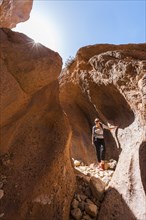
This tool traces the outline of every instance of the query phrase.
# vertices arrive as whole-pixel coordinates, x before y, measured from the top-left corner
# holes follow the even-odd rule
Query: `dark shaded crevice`
[[[121,153],[121,148],[118,147],[114,136],[112,135],[110,131],[106,130],[104,130],[105,141],[106,151],[106,159],[108,160],[112,158],[113,159],[117,161],[118,161],[120,153]]]
[[[81,107],[77,102],[76,104],[77,108],[81,111],[81,113],[87,121],[89,125],[89,127],[92,127],[93,123],[90,115],[90,112],[86,112],[83,108],[84,107]],[[92,133],[92,132],[91,131],[91,133]]]
[[[116,125],[123,129],[126,127],[128,127],[134,120],[134,114],[130,106],[127,102],[123,95],[122,95],[114,85],[97,85],[96,83],[92,82],[90,82],[90,97],[92,97],[92,103],[95,104],[96,108],[100,110],[98,111],[101,112],[106,120],[114,125]]]
[[[140,171],[142,184],[145,192],[146,194],[146,141],[142,143],[139,149],[139,159]]]

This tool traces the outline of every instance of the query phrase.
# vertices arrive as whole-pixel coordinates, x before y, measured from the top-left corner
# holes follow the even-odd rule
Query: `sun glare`
[[[60,30],[59,29],[55,23],[50,20],[47,20],[43,17],[34,13],[32,13],[30,18],[27,22],[19,24],[17,26],[14,30],[14,31],[18,31],[23,33],[27,35],[29,37],[33,39],[35,44],[39,44],[40,43],[45,46],[57,52],[61,44],[60,40],[61,34]]]

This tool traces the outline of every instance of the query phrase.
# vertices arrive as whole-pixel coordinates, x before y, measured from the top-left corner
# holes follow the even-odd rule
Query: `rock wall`
[[[1,29],[0,34],[1,38],[0,47],[1,56],[0,61],[1,89],[0,87],[1,101],[0,110],[2,114],[0,128],[1,136],[0,159],[1,166],[0,183],[1,190],[0,193],[0,214],[5,220],[40,219],[68,219],[71,199],[74,191],[75,182],[72,167],[70,161],[69,148],[70,144],[71,132],[67,118],[60,107],[59,96],[58,76],[61,70],[62,64],[61,57],[56,53],[45,47],[40,44],[34,44],[33,40],[22,34],[11,31],[7,29]]]
[[[109,158],[119,159],[118,165],[107,193],[99,214],[99,220],[116,219],[140,219],[142,220],[146,218],[145,199],[146,178],[144,170],[146,166],[146,153],[145,149],[146,137],[146,119],[145,115],[146,111],[146,85],[145,81],[146,77],[146,44],[112,45],[104,44],[106,45],[97,45],[84,47],[79,50],[75,58],[66,69],[63,70],[60,79],[60,96],[61,104],[68,116],[73,130],[72,143],[72,156],[82,160],[87,163],[94,161],[95,157],[92,157],[94,150],[91,144],[91,131],[95,117],[99,117],[106,125],[107,122],[113,125],[117,125],[119,128],[111,133],[105,133],[105,138],[107,150],[106,157]]]
[[[0,3],[0,27],[6,28],[10,28],[10,29],[15,27],[17,23],[23,22],[29,19],[29,15],[32,8],[33,0],[26,1],[20,0],[1,0]]]

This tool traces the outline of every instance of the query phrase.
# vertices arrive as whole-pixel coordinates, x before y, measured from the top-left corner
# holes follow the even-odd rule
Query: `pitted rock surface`
[[[18,0],[1,0],[0,3],[0,27],[3,28],[9,28],[11,29],[15,27],[17,23],[23,22],[29,19],[29,16],[32,8],[33,0],[26,1]]]
[[[71,142],[72,146],[71,151],[72,157],[89,164],[97,160],[95,150],[91,143],[91,133],[95,118],[97,117],[105,124],[109,123],[119,127],[114,131],[105,131],[106,157],[107,161],[111,158],[118,160],[117,168],[110,184],[111,188],[106,196],[99,213],[99,220],[114,219],[146,219],[145,204],[145,189],[146,187],[144,167],[146,166],[146,153],[145,149],[146,141],[145,93],[146,65],[146,44],[111,45],[107,44],[86,46],[78,50],[75,58],[70,65],[63,70],[60,76],[60,96],[61,104],[69,118],[73,133]],[[118,201],[120,205],[117,207]]]
[[[31,220],[38,219],[54,219],[64,219],[69,215],[71,198],[74,192],[75,182],[73,171],[70,160],[69,149],[71,134],[71,130],[67,118],[61,108],[59,100],[59,87],[57,78],[61,70],[62,64],[62,60],[59,54],[41,45],[34,45],[34,41],[23,34],[17,33],[7,29],[1,29],[0,34],[1,72],[0,70],[1,80],[1,100],[0,104],[1,119],[0,130],[1,136],[0,159],[1,170],[0,177],[0,198],[1,202],[0,211],[0,216],[7,220],[27,219]]]

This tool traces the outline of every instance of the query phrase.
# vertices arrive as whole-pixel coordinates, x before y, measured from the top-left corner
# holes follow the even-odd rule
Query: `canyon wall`
[[[33,0],[25,1],[27,0],[1,0],[0,3],[0,27],[6,28],[10,28],[11,29],[15,27],[17,23],[23,22],[29,19],[30,12],[32,8]]]
[[[104,124],[109,123],[118,126],[118,129],[105,133],[106,149],[106,159],[111,158],[119,159],[117,167],[108,191],[106,195],[99,214],[99,220],[116,219],[120,220],[127,219],[146,219],[145,198],[146,178],[144,168],[146,165],[146,108],[146,44],[110,45],[106,44],[104,45],[96,45],[84,47],[78,51],[76,56],[61,73],[60,78],[60,98],[62,106],[69,118],[73,132],[72,141],[72,157],[82,160],[87,163],[96,160],[93,156],[95,152],[94,148],[91,144],[91,132],[95,117],[99,117]]]
[[[0,181],[2,188],[0,212],[6,220],[35,219],[67,219],[69,214],[70,203],[74,190],[75,185],[73,172],[70,160],[69,147],[70,145],[71,131],[68,120],[61,108],[59,100],[59,93],[58,76],[61,70],[62,64],[62,60],[59,54],[39,44],[34,44],[34,41],[23,34],[17,33],[7,29],[1,29],[0,34],[1,38],[0,47],[1,56],[0,60],[1,88],[0,86],[1,101],[0,105],[1,117],[0,125],[1,139],[0,156],[1,168]]]

